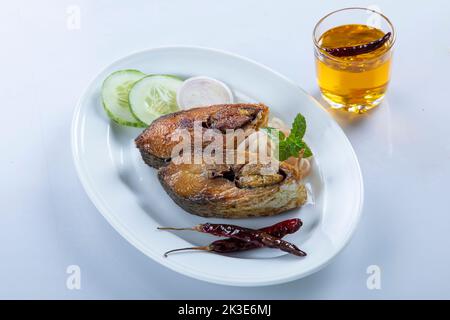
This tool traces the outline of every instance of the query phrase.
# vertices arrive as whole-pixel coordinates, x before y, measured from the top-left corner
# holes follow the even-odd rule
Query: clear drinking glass
[[[334,108],[356,113],[363,113],[377,106],[382,100],[386,92],[390,76],[391,62],[396,35],[392,24],[387,17],[376,11],[365,8],[345,8],[331,13],[322,18],[316,25],[313,32],[313,39],[315,47],[315,59],[317,79],[323,98]],[[337,56],[330,53],[328,49],[366,45],[382,38],[389,32],[389,38],[379,47],[368,52],[345,56]]]

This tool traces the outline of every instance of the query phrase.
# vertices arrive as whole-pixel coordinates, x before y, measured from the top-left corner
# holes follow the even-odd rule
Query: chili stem
[[[164,253],[164,257],[166,257],[171,253],[180,251],[195,250],[207,251],[211,251],[211,250],[209,246],[201,246],[197,247],[191,247],[175,249],[170,250]]]
[[[174,230],[178,231],[183,230],[196,231],[196,229],[194,228],[182,228],[166,227],[157,227],[158,230]]]

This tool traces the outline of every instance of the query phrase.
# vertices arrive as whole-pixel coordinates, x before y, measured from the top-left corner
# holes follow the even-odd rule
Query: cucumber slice
[[[170,75],[150,75],[143,78],[134,84],[129,93],[129,101],[131,111],[136,118],[148,125],[154,120],[162,115],[175,112],[179,110],[176,99],[177,92],[183,82],[180,78]]]
[[[103,106],[108,116],[114,121],[122,125],[137,127],[145,127],[146,125],[134,117],[130,110],[128,95],[131,88],[135,82],[146,76],[147,75],[137,70],[120,70],[111,74],[104,80],[102,88],[102,94]]]

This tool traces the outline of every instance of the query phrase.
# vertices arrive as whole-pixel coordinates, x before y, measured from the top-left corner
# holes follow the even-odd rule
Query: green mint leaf
[[[303,157],[306,158],[311,157],[313,154],[309,146],[304,142],[303,141],[304,145],[304,150]]]
[[[278,160],[282,161],[284,161],[279,159],[287,157],[285,156],[289,157],[286,154],[286,138],[283,132],[278,129],[271,127],[265,127],[267,128],[262,128],[263,132],[264,130],[270,139],[274,142],[274,148],[278,149],[278,154],[275,153],[274,155]]]
[[[302,146],[298,146],[297,143],[293,142],[292,139],[287,138],[286,140],[280,142],[279,145],[279,154],[278,159],[279,161],[283,161],[287,159],[292,156],[294,157],[298,157],[298,154],[301,149],[299,148]]]
[[[267,128],[262,128],[262,130],[266,131],[266,132],[270,139],[275,140],[278,138],[278,141],[282,141],[286,138],[283,132],[278,129],[271,127],[265,127]]]
[[[292,129],[288,137],[285,136],[281,130],[271,127],[261,128],[266,132],[270,139],[274,141],[278,140],[278,161],[284,161],[291,157],[298,157],[300,151],[303,150],[303,157],[307,158],[308,157],[312,156],[312,152],[308,145],[302,140],[306,130],[306,120],[303,115],[299,113],[296,117],[292,125]]]
[[[312,156],[312,152],[308,145],[303,141],[297,141],[292,143],[295,144],[295,149],[296,155],[293,156],[299,157],[298,156],[298,152],[301,152],[299,151],[304,150],[303,153],[303,157],[306,158]]]
[[[302,139],[306,131],[306,120],[304,116],[300,113],[298,113],[293,122],[291,131],[290,135],[294,135],[296,137]]]
[[[280,141],[278,151],[278,160],[280,161],[284,161],[290,157],[291,155],[290,144],[286,141],[288,140],[282,140],[284,141]]]

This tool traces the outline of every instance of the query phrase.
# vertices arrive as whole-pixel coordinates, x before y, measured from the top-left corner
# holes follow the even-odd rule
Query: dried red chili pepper
[[[368,43],[360,45],[354,46],[334,48],[324,48],[322,49],[331,55],[338,57],[344,57],[357,55],[371,52],[379,48],[387,42],[391,36],[391,32],[387,32],[383,37]]]
[[[198,250],[209,251],[219,253],[227,253],[243,251],[263,247],[263,244],[258,244],[247,242],[240,240],[232,238],[217,240],[213,242],[207,246],[204,246],[185,248],[171,250],[165,253],[165,257],[170,253],[179,251],[192,250]],[[299,230],[302,225],[302,221],[299,219],[289,219],[278,223],[271,226],[260,229],[259,230],[267,233],[275,237],[280,238],[284,237],[285,235],[294,233]]]
[[[228,237],[251,243],[255,245],[268,247],[271,248],[276,248],[294,255],[301,256],[306,256],[306,253],[293,244],[271,235],[265,232],[228,224],[216,224],[206,223],[197,225],[191,228],[157,228],[161,230],[190,230],[224,237]]]

